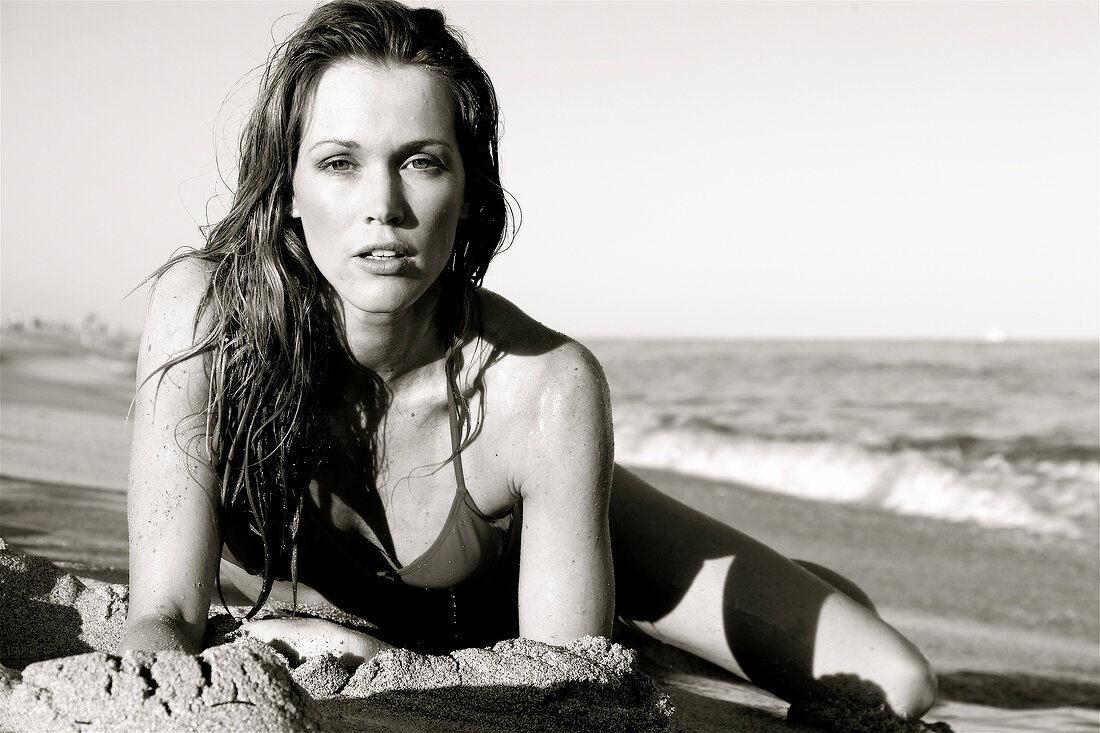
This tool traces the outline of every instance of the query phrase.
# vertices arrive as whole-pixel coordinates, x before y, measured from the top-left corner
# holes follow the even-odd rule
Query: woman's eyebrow
[[[432,146],[440,146],[451,150],[452,148],[450,144],[443,140],[431,138],[410,141],[400,146],[402,150]]]
[[[347,148],[356,149],[360,147],[359,143],[353,140],[330,139],[326,139],[317,142],[310,146],[309,150],[312,151],[321,146],[327,144],[336,144]]]
[[[440,146],[449,150],[453,150],[452,146],[444,140],[431,138],[410,141],[402,144],[399,149],[405,151],[430,146]],[[317,142],[310,146],[308,150],[312,151],[326,144],[335,144],[350,149],[359,149],[361,146],[357,141],[340,139],[324,139]]]

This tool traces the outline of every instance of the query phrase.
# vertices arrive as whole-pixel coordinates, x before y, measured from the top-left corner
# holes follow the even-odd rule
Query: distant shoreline
[[[988,334],[977,333],[971,336],[905,335],[890,334],[868,335],[789,335],[754,334],[713,335],[655,334],[590,334],[575,331],[571,337],[584,344],[613,343],[658,344],[753,343],[780,344],[821,344],[885,343],[908,344],[973,344],[993,347],[1019,345],[1096,345],[1100,350],[1100,336],[1014,336],[1006,333],[1003,339],[990,339]],[[78,320],[43,318],[5,313],[0,316],[0,332],[14,332],[46,337],[78,335],[87,329]],[[101,331],[117,344],[132,343],[135,348],[141,334],[141,326],[128,326],[96,320],[97,331]],[[36,319],[40,326],[32,325]]]

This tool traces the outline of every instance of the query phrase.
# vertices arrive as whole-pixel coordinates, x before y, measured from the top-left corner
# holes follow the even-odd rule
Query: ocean
[[[593,340],[586,342],[603,364],[612,390],[617,461],[630,466],[665,469],[819,501],[859,504],[897,513],[1061,537],[1095,537],[1100,523],[1100,346],[1096,343],[997,343],[949,341],[679,341]]]

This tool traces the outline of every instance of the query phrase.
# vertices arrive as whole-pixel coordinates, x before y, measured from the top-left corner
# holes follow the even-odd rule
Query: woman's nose
[[[370,177],[366,184],[365,203],[365,212],[368,222],[392,225],[399,225],[404,219],[406,206],[399,177],[391,174],[380,174]]]

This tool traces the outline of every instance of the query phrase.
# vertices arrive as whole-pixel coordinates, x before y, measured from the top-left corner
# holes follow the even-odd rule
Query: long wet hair
[[[204,417],[206,446],[221,485],[221,511],[246,511],[263,544],[262,591],[246,618],[253,617],[269,596],[278,568],[288,565],[296,588],[296,537],[304,494],[319,463],[325,440],[325,414],[321,404],[327,368],[335,349],[346,349],[339,299],[315,267],[307,248],[300,221],[289,216],[293,174],[304,126],[319,78],[330,66],[346,60],[362,60],[386,66],[414,65],[432,74],[451,95],[459,152],[467,172],[465,197],[470,215],[458,225],[452,255],[441,277],[435,327],[451,355],[478,324],[476,289],[510,231],[510,207],[500,184],[498,158],[498,106],[491,80],[438,10],[412,9],[391,0],[339,0],[320,6],[269,56],[253,111],[241,133],[238,180],[229,212],[221,221],[204,228],[205,247],[176,255],[153,275],[158,276],[183,259],[203,260],[212,275],[196,315],[193,347],[164,364],[159,374],[187,359],[202,355],[211,384]]]

